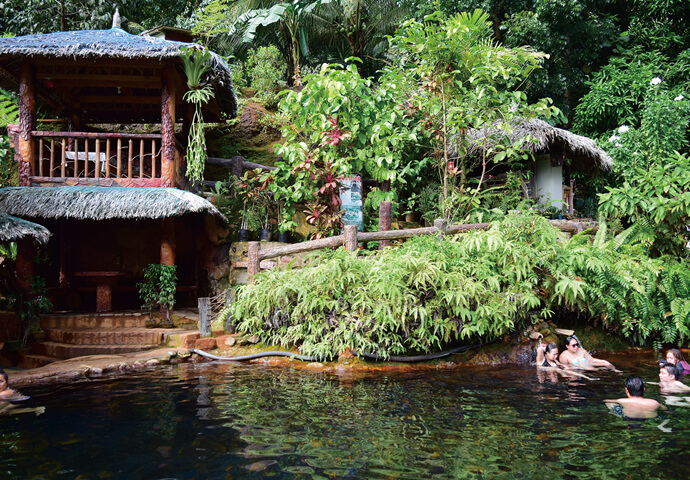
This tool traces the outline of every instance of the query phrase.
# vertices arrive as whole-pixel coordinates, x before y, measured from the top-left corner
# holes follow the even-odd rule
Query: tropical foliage
[[[349,348],[384,356],[404,353],[437,351],[455,342],[495,338],[543,318],[549,317],[556,308],[564,308],[599,319],[605,327],[619,331],[636,342],[657,339],[667,342],[687,340],[690,336],[690,273],[687,262],[669,257],[654,259],[648,257],[644,236],[634,227],[614,237],[610,236],[604,222],[595,238],[581,234],[568,241],[541,216],[525,214],[511,215],[488,231],[474,231],[451,238],[417,237],[398,249],[386,249],[375,255],[361,257],[341,249],[315,258],[312,265],[301,270],[275,270],[259,274],[255,284],[241,287],[231,310],[240,331],[258,335],[264,342],[286,346],[298,345],[303,354],[332,357]]]

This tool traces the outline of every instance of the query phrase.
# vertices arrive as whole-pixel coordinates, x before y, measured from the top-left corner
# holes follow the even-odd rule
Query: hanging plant
[[[204,167],[207,158],[202,107],[214,97],[213,91],[210,85],[202,83],[203,76],[211,67],[206,63],[211,57],[211,53],[207,50],[196,49],[191,47],[185,47],[180,50],[180,54],[189,89],[183,96],[184,100],[194,105],[195,110],[188,138],[188,143],[186,159],[187,166],[186,175],[189,180],[194,182],[203,180]]]

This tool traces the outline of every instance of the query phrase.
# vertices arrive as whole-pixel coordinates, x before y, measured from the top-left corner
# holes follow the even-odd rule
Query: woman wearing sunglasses
[[[560,355],[559,360],[564,366],[568,366],[573,368],[590,369],[594,369],[594,367],[606,367],[615,370],[615,367],[608,361],[592,357],[585,349],[581,348],[579,340],[575,335],[571,336],[567,336],[565,341],[566,349]]]

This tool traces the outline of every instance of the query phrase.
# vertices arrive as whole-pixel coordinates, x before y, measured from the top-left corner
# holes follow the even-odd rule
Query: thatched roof
[[[119,28],[113,28],[106,30],[87,30],[28,35],[9,38],[0,38],[0,63],[6,72],[4,76],[0,76],[0,86],[16,89],[20,62],[27,57],[33,59],[74,61],[85,60],[101,61],[116,60],[151,60],[157,62],[173,60],[180,66],[179,52],[180,48],[199,45],[183,42],[166,40],[160,37],[132,35]],[[237,101],[233,87],[230,67],[218,54],[211,52],[211,63],[210,79],[226,113],[234,117],[237,113]],[[6,73],[12,73],[14,78]]]
[[[0,213],[0,242],[15,242],[27,238],[32,238],[38,243],[45,244],[49,241],[50,235],[50,231],[41,225],[18,218],[4,213]]]
[[[12,187],[0,189],[0,212],[31,219],[66,219],[91,220],[131,219],[135,220],[167,218],[197,213],[212,215],[225,221],[224,216],[208,201],[192,193],[172,188],[158,188],[90,187],[74,186],[49,188],[31,187]]]
[[[592,163],[601,170],[609,170],[612,166],[612,160],[604,150],[597,146],[596,142],[588,137],[580,136],[566,130],[554,127],[541,120],[533,119],[520,122],[512,126],[512,133],[508,134],[502,132],[495,128],[489,129],[471,130],[468,134],[470,142],[470,155],[480,152],[482,148],[488,148],[496,144],[498,137],[506,137],[511,144],[529,135],[537,142],[528,142],[524,145],[533,155],[548,153],[554,145],[562,148],[564,157],[587,163]],[[485,136],[490,137],[483,147],[475,142]],[[457,156],[457,150],[454,144],[450,144],[449,155]]]

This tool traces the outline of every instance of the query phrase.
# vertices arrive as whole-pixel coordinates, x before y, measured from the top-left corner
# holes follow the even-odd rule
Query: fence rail
[[[490,228],[490,223],[448,225],[444,219],[436,219],[433,227],[372,232],[358,232],[356,225],[346,225],[343,234],[327,238],[314,240],[291,245],[261,249],[261,242],[249,242],[247,253],[247,269],[251,282],[262,266],[260,261],[280,256],[291,255],[328,248],[336,248],[342,246],[351,251],[355,251],[359,242],[391,240],[410,238],[419,235],[431,235],[436,234],[441,235],[463,233],[473,230]],[[574,234],[583,231],[583,226],[575,224],[560,223],[556,221],[549,221],[553,226],[567,233]]]

